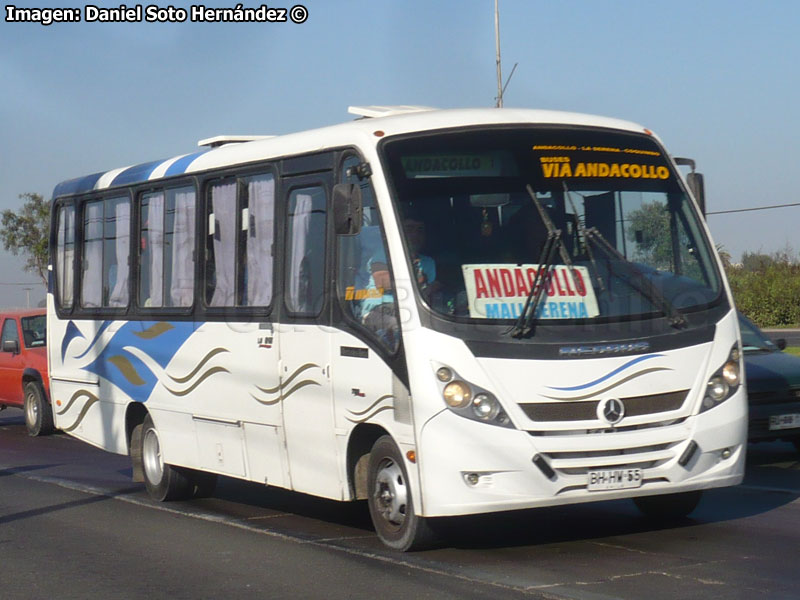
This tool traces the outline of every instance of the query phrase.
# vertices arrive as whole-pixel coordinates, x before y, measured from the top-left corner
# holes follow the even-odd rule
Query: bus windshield
[[[697,214],[659,144],[649,135],[587,128],[520,127],[485,129],[409,136],[384,142],[381,149],[405,234],[405,245],[421,298],[437,314],[456,319],[509,320],[519,318],[535,286],[544,288],[535,308],[535,319],[556,323],[608,319],[649,318],[660,315],[673,316],[710,306],[721,295],[721,278]]]

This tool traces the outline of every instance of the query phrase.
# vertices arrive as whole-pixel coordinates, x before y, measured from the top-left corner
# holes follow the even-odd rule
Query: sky
[[[20,208],[19,194],[35,191],[50,199],[54,185],[65,179],[191,152],[198,140],[222,134],[282,134],[346,121],[348,105],[415,104],[442,108],[494,106],[497,93],[493,0],[301,0],[308,13],[304,23],[147,23],[9,23],[6,3],[0,32],[0,210]],[[800,90],[800,1],[674,0],[665,3],[636,0],[499,0],[503,78],[518,64],[504,95],[505,107],[556,109],[623,118],[656,131],[672,155],[693,157],[705,176],[708,212],[800,202],[800,119],[796,113]],[[800,208],[796,207],[708,216],[713,239],[738,261],[744,251],[770,253],[788,248],[800,251]],[[46,292],[35,276],[21,272],[24,260],[0,249],[0,307],[36,305]],[[13,2],[19,8],[63,7],[84,10],[87,2],[40,2]],[[212,1],[203,6],[233,8],[238,3]],[[294,3],[269,3],[270,7],[292,9]],[[120,7],[118,2],[93,2],[97,6]],[[259,7],[261,2],[244,1],[244,7]],[[187,7],[192,3],[172,2],[173,7]]]

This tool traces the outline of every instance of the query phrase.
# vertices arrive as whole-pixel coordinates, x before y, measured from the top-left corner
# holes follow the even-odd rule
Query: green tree
[[[670,218],[667,208],[662,202],[644,202],[640,208],[632,212],[627,216],[628,234],[629,241],[635,242],[635,249],[634,259],[648,264],[658,269],[667,270],[672,269],[673,251],[670,233]]]
[[[0,237],[6,250],[10,251],[15,255],[23,255],[26,259],[25,270],[39,275],[45,285],[47,284],[48,246],[49,237],[50,205],[40,194],[32,193],[24,193],[18,197],[24,201],[22,208],[16,211],[8,209],[2,211],[0,227]]]

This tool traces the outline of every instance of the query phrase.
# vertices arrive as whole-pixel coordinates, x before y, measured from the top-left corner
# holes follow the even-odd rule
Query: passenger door
[[[285,179],[283,289],[284,315],[280,333],[281,381],[283,416],[292,489],[331,498],[341,498],[341,489],[336,448],[330,377],[329,304],[330,270],[327,250],[329,234],[328,210],[330,179],[327,175]]]

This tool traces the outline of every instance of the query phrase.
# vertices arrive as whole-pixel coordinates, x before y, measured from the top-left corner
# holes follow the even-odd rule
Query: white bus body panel
[[[414,350],[424,349],[424,358],[414,362],[417,376],[412,378],[416,420],[420,424],[418,451],[423,511],[426,516],[448,516],[682,491],[738,484],[743,479],[747,429],[747,404],[744,384],[724,403],[698,415],[709,377],[722,366],[739,337],[733,311],[717,325],[715,342],[645,355],[638,363],[630,356],[572,360],[535,360],[475,358],[461,341],[425,329],[417,333]],[[553,389],[597,381],[596,385],[571,393],[590,403],[607,397],[630,398],[686,390],[686,398],[676,410],[624,418],[615,429],[597,418],[583,421],[532,422],[521,409],[519,403],[552,402]],[[516,428],[493,426],[461,417],[446,409],[434,377],[435,368],[444,363],[469,381],[496,394]],[[635,490],[587,491],[588,470],[642,467],[644,484]],[[557,475],[551,480],[531,461],[536,454],[544,458]],[[692,440],[700,447],[685,467],[677,463]],[[475,486],[466,481],[469,473],[481,477]],[[732,454],[727,458],[721,457],[724,449]]]

